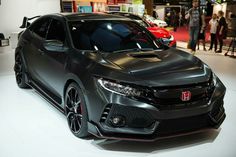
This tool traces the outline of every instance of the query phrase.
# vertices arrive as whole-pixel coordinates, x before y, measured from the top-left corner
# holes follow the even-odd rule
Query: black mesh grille
[[[218,121],[221,117],[224,112],[225,112],[223,106],[223,98],[220,98],[218,102],[216,103],[215,104],[211,112],[212,119],[213,117],[214,119],[214,120]]]
[[[154,120],[149,113],[142,109],[133,107],[125,106],[124,106],[113,104],[109,114],[106,121],[106,124],[112,126],[111,123],[111,119],[116,116],[121,116],[125,118],[126,123],[125,127],[134,128],[145,128],[151,126],[154,122]]]
[[[159,88],[154,88],[154,95],[153,100],[154,104],[157,104],[159,109],[164,110],[174,109],[178,109],[194,106],[198,105],[195,103],[194,102],[202,101],[203,102],[197,104],[199,105],[205,104],[209,101],[214,90],[214,86],[213,87],[209,80],[209,82],[192,85],[179,86],[173,87],[169,87],[163,88],[165,87]],[[186,102],[182,101],[181,98],[182,92],[184,92],[185,91],[190,91],[191,93],[191,100]]]

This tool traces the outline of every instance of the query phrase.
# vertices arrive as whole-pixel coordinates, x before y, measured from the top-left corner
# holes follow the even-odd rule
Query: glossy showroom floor
[[[211,53],[199,52],[197,56],[210,65],[215,72],[227,87],[227,93],[225,99],[225,105],[227,118],[221,127],[218,131],[212,131],[176,138],[161,140],[149,143],[139,142],[133,142],[109,140],[102,140],[92,137],[86,140],[82,140],[75,137],[69,131],[65,117],[42,98],[33,90],[23,90],[18,88],[15,82],[13,70],[13,51],[9,48],[0,48],[0,157],[66,157],[64,156],[73,157],[129,157],[133,156],[140,157],[148,156],[165,157],[183,157],[187,156],[196,157],[236,157],[236,67],[236,59]]]

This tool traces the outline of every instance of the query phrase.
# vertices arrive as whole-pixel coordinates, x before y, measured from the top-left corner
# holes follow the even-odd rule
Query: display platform
[[[235,157],[236,153],[235,144],[236,146],[236,113],[236,71],[234,67],[236,67],[235,59],[211,53],[197,52],[197,56],[209,65],[217,74],[227,87],[227,91],[225,99],[225,107],[227,115],[226,119],[219,130],[168,139],[160,140],[153,142],[134,142],[128,141],[106,140],[98,139],[92,136],[87,139],[80,139],[75,137],[69,130],[65,117],[45,100],[41,97],[33,90],[23,90],[18,88],[16,84],[13,71],[14,57],[14,53],[11,50],[7,51],[1,51],[0,56],[0,125],[0,157],[25,157],[29,156],[40,157],[53,157],[51,156],[64,157],[66,156],[75,157],[79,156],[84,157],[134,157],[155,157],[181,157],[186,156],[197,157],[201,156],[228,157]]]

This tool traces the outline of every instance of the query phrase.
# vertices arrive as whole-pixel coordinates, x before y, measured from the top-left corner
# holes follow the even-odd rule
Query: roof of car
[[[141,19],[143,18],[138,15],[132,13],[126,12],[108,12],[108,14],[115,15],[119,15],[129,18],[137,20],[143,20]]]
[[[71,21],[86,20],[93,20],[97,19],[95,20],[110,19],[129,19],[121,16],[108,14],[102,13],[60,13],[55,15],[59,16],[63,16],[66,20]]]

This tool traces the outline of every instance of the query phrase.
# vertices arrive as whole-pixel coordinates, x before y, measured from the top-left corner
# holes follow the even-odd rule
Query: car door
[[[42,60],[42,56],[43,42],[45,41],[48,28],[51,22],[51,19],[49,18],[40,18],[32,24],[28,30],[27,40],[23,50],[26,55],[26,59],[28,66],[27,65],[31,78],[32,76],[32,79],[38,82],[41,79],[38,72],[39,72]]]
[[[37,72],[40,78],[41,78],[41,82],[54,97],[57,101],[59,103],[61,103],[61,97],[63,94],[64,82],[64,78],[66,73],[65,69],[66,65],[66,62],[68,58],[68,50],[69,50],[66,37],[65,24],[61,21],[57,19],[52,19],[46,36],[46,40],[44,42],[41,55],[40,58],[40,67]]]

